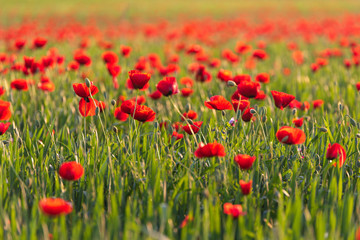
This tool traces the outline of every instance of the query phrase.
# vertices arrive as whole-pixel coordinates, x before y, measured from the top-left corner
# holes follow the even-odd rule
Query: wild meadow
[[[190,15],[180,14],[186,4],[178,2],[182,8],[176,12],[176,0],[171,6],[171,16],[163,8],[170,7],[155,0],[153,8],[164,14],[136,15],[133,8],[123,5],[120,17],[113,8],[108,16],[100,4],[91,2],[84,10],[100,13],[78,17],[65,14],[71,11],[60,2],[57,14],[41,14],[39,6],[34,6],[34,15],[29,14],[30,5],[23,4],[16,13],[10,3],[5,3],[0,25],[0,224],[0,239],[360,239],[360,180],[359,162],[360,118],[360,15],[352,11],[350,1],[343,4],[344,12],[336,12],[336,6],[324,7],[320,15],[305,6],[280,14],[273,7],[261,16],[261,7],[246,3],[244,13],[229,13],[242,6],[234,2],[204,7],[198,16],[189,8]]]

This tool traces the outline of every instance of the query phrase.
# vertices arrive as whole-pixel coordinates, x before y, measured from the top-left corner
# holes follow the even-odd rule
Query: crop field
[[[0,225],[0,239],[360,239],[360,11],[360,1],[264,1],[175,0],[133,1],[30,1],[4,1],[0,10]]]

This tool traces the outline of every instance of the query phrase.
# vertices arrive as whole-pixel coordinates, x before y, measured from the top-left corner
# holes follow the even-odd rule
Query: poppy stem
[[[85,159],[85,163],[87,162],[87,158],[86,143],[86,118],[87,114],[86,109],[86,103],[85,106],[85,110],[84,125],[84,147]]]
[[[193,131],[191,125],[188,121],[187,118],[184,118],[192,133],[192,137],[193,136],[195,141],[198,146],[199,144]],[[180,111],[175,103],[172,98],[172,96],[169,96],[169,98],[171,102],[176,110],[180,115],[182,118],[183,116],[183,115]]]

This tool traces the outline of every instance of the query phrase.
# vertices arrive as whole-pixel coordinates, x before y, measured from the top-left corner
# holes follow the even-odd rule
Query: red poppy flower
[[[232,80],[232,72],[229,70],[220,69],[217,76],[221,81],[223,81],[228,82],[226,81]]]
[[[267,73],[258,73],[260,74],[256,75],[255,80],[262,83],[269,83],[270,81],[270,75]]]
[[[188,215],[186,215],[185,218],[181,223],[179,227],[179,228],[183,228],[187,225],[189,221],[193,221],[193,217],[192,217]]]
[[[66,162],[61,165],[59,170],[59,174],[63,180],[64,179],[70,181],[74,181],[79,179],[83,176],[84,170],[81,164],[78,163],[74,161],[70,162]]]
[[[230,102],[226,100],[223,96],[217,95],[216,96],[212,96],[210,99],[210,101],[206,101],[204,105],[210,109],[221,110],[231,110],[232,108],[232,106]]]
[[[236,43],[235,51],[238,53],[243,54],[244,54],[252,49],[252,46],[240,41]]]
[[[334,145],[329,144],[327,150],[326,154],[326,158],[329,160],[331,160],[335,159],[339,157],[339,167],[342,167],[346,159],[346,153],[344,148],[339,144],[337,143],[332,144]],[[332,165],[335,166],[336,166],[336,162]]]
[[[141,105],[145,103],[146,102],[146,98],[144,96],[140,95],[141,96],[134,97],[130,100],[133,100],[135,102],[136,100],[137,105]]]
[[[10,119],[12,114],[11,115],[10,106],[10,102],[8,102],[0,100],[0,121],[5,121]]]
[[[298,50],[297,51],[293,51],[292,54],[292,58],[297,65],[299,65],[303,64],[304,60],[304,57],[302,52]]]
[[[24,79],[15,79],[17,80],[13,80],[10,85],[12,89],[27,91],[28,89],[28,82]]]
[[[303,124],[304,118],[299,118],[297,119],[293,119],[293,121],[292,121],[295,125],[297,127],[301,127]]]
[[[73,62],[70,62],[67,68],[69,69],[67,70],[73,70],[74,71],[78,70],[80,65],[79,64],[79,63],[75,61],[71,61]]]
[[[74,58],[75,61],[80,65],[90,66],[92,61],[91,62],[91,58],[83,52],[82,51],[78,51],[80,52],[75,53]]]
[[[247,108],[243,113],[242,115],[242,119],[244,122],[248,122],[252,120],[253,118],[253,113],[252,115],[251,110],[255,108]]]
[[[185,88],[181,89],[181,92],[182,96],[187,97],[193,94],[194,90],[190,88]]]
[[[254,51],[252,55],[255,58],[261,60],[265,60],[268,56],[266,52],[262,49],[258,49],[254,50]]]
[[[193,125],[191,125],[187,124],[182,127],[183,130],[190,135],[192,135],[198,133],[203,122],[201,121],[197,122],[193,122]]]
[[[292,108],[301,109],[302,105],[303,104],[299,101],[295,99],[293,101],[289,103],[288,107],[294,109]]]
[[[179,92],[177,83],[175,77],[165,77],[163,80],[159,81],[159,82],[156,87],[157,87],[157,91],[158,89],[164,96],[168,96],[176,94]]]
[[[309,102],[305,101],[302,103],[301,109],[302,111],[306,111],[306,110],[310,109],[310,105]]]
[[[144,105],[137,105],[132,111],[130,114],[130,116],[137,120],[141,122],[150,122],[155,120],[155,115],[156,115],[154,111],[150,108]],[[135,108],[135,113],[134,115],[134,110]]]
[[[47,215],[55,217],[56,216],[62,215],[66,215],[72,212],[73,208],[71,203],[65,201],[65,200],[58,198],[46,198],[39,201],[39,207],[42,212]]]
[[[132,85],[134,89],[143,89],[148,83],[151,77],[151,74],[147,73],[142,73],[137,70],[132,70],[128,72]]]
[[[252,166],[255,160],[256,160],[256,156],[250,156],[245,154],[241,154],[236,156],[235,156],[234,160],[242,170],[249,170]]]
[[[318,64],[314,63],[312,63],[310,67],[311,67],[312,72],[316,72],[320,67]]]
[[[47,42],[47,39],[40,37],[38,37],[34,39],[33,42],[33,46],[36,48],[41,48],[45,46]]]
[[[5,134],[11,124],[12,123],[0,123],[0,135],[1,135]]]
[[[241,190],[243,195],[246,195],[250,194],[252,185],[252,180],[251,180],[248,182],[246,182],[242,180],[239,181],[239,182]]]
[[[55,89],[55,84],[52,82],[40,82],[37,87],[43,91],[48,92],[53,92]]]
[[[130,54],[132,50],[133,49],[129,46],[127,46],[121,45],[120,48],[121,52],[124,57],[128,57]]]
[[[25,68],[29,69],[30,68],[31,68],[35,60],[35,58],[31,57],[24,56],[23,58],[24,60],[24,64]]]
[[[238,74],[240,75],[236,75],[233,79],[233,80],[238,86],[241,82],[246,81],[251,81],[251,76],[247,74]]]
[[[83,117],[91,116],[95,116],[96,110],[96,106],[98,106],[99,105],[97,100],[95,99],[81,98],[79,102],[79,110],[80,112]]]
[[[132,90],[135,89],[132,82],[130,78],[128,78],[126,82],[127,86],[127,88]],[[146,83],[144,87],[138,90],[143,91],[144,91],[149,88],[150,84],[149,86],[149,83]]]
[[[276,136],[279,141],[284,144],[292,145],[301,144],[305,142],[306,138],[305,133],[300,129],[294,128],[287,126],[283,126],[277,131]]]
[[[116,109],[115,107],[114,115],[117,120],[122,121],[126,121],[128,118],[129,114],[126,113],[121,110],[121,107],[117,107]]]
[[[264,100],[266,97],[266,93],[265,95],[264,91],[260,90],[257,95],[254,99],[257,100]]]
[[[131,100],[126,100],[122,102],[121,107],[121,111],[127,114],[131,114],[134,110],[135,106],[135,101]]]
[[[26,42],[26,41],[22,39],[19,39],[15,41],[14,45],[17,50],[20,50],[25,46]]]
[[[259,82],[243,81],[238,85],[238,91],[241,95],[246,97],[249,98],[255,98],[258,94],[259,90],[260,92],[260,87],[261,87]]]
[[[240,100],[240,101],[235,99],[231,101],[233,102],[232,103],[234,111],[237,112],[237,110],[243,111],[250,106],[250,102],[247,100]]]
[[[175,131],[174,130],[171,137],[176,139],[177,140],[181,139],[185,136],[182,134],[178,133]]]
[[[356,82],[356,87],[359,92],[360,90],[360,82],[358,82],[357,84]]]
[[[4,95],[5,93],[5,88],[1,86],[0,89],[0,96]]]
[[[180,79],[180,83],[184,85],[189,88],[190,88],[192,87],[194,83],[192,79],[188,77],[184,77]]]
[[[113,64],[107,64],[106,66],[109,73],[113,78],[117,77],[121,71],[121,67],[117,65]]]
[[[232,215],[233,218],[239,218],[237,217],[242,216],[246,215],[246,212],[243,212],[242,206],[239,204],[234,205],[230,203],[225,203],[223,207],[223,210],[224,214],[231,215]]]
[[[148,95],[151,99],[156,100],[161,98],[162,96],[161,92],[157,90],[152,93]]]
[[[226,156],[225,150],[224,146],[219,143],[217,143],[216,141],[213,143],[209,143],[205,145],[204,143],[200,143],[199,147],[198,148],[195,152],[195,156],[198,158],[202,158],[213,157],[217,156],[218,157],[222,157]]]
[[[102,56],[103,61],[107,64],[116,64],[118,61],[118,57],[115,52],[109,51],[107,51],[103,53]]]
[[[313,104],[313,108],[315,109],[319,108],[323,105],[324,101],[319,99],[320,100],[314,100],[312,104]]]
[[[295,96],[286,93],[274,91],[271,91],[271,93],[275,102],[275,106],[281,109],[282,110],[290,104],[295,98]]]
[[[92,82],[89,89],[86,85],[86,83],[74,83],[73,86],[74,91],[79,97],[86,98],[90,97],[90,92],[93,97],[98,91],[98,89],[94,84],[93,86]]]
[[[184,118],[192,119],[190,120],[195,120],[198,116],[196,112],[192,110],[190,110],[186,113],[187,112],[183,113],[182,120],[183,121],[186,119]]]

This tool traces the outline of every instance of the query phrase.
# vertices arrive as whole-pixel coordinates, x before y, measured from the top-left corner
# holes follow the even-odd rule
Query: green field
[[[338,46],[342,36],[357,44],[360,40],[357,33],[346,34],[337,32],[336,41],[330,41],[325,35],[315,36],[315,41],[307,43],[295,34],[283,40],[274,40],[266,34],[256,36],[248,42],[255,49],[259,40],[264,40],[269,58],[257,64],[256,68],[249,70],[244,65],[246,57],[242,55],[239,64],[231,64],[220,55],[222,50],[235,48],[237,41],[242,40],[240,35],[212,46],[190,37],[181,39],[188,44],[199,43],[210,57],[221,59],[221,67],[207,68],[213,79],[209,83],[194,82],[194,93],[187,99],[178,94],[155,101],[148,96],[162,78],[153,67],[149,90],[144,92],[131,90],[125,87],[129,72],[141,56],[157,53],[162,62],[166,62],[168,49],[179,56],[178,71],[174,74],[181,89],[180,78],[186,77],[196,78],[188,71],[189,65],[195,61],[193,55],[175,51],[175,43],[161,37],[149,38],[139,35],[104,39],[112,42],[122,70],[118,78],[120,88],[115,90],[101,56],[106,51],[99,46],[97,36],[90,35],[91,45],[85,50],[92,60],[92,64],[77,71],[58,72],[70,63],[81,39],[77,36],[70,40],[58,41],[49,34],[49,41],[43,49],[35,50],[29,48],[32,36],[28,35],[26,48],[18,52],[8,47],[13,40],[0,39],[0,53],[17,55],[16,63],[23,63],[23,56],[32,56],[37,60],[48,54],[49,48],[56,47],[65,60],[64,65],[46,69],[44,73],[55,85],[55,92],[39,91],[40,73],[26,76],[20,71],[9,70],[13,63],[0,63],[0,70],[9,68],[8,72],[0,75],[0,86],[6,90],[0,99],[11,103],[11,124],[7,132],[0,137],[0,233],[0,239],[354,239],[360,223],[360,151],[359,147],[360,131],[360,96],[355,84],[359,81],[359,67],[353,65],[349,70],[344,67],[343,59],[352,59],[352,48]],[[183,1],[94,1],[23,1],[5,1],[0,8],[2,29],[18,24],[27,16],[56,16],[57,21],[72,16],[82,22],[88,15],[103,20],[123,21],[130,20],[146,23],[155,22],[162,18],[170,19],[173,26],[183,26],[180,19],[205,18],[228,19],[240,15],[247,19],[260,21],[262,12],[274,16],[287,16],[293,12],[297,16],[342,19],[345,12],[356,14],[360,6],[359,1],[245,1],[217,1],[213,0]],[[243,72],[253,77],[262,72],[270,73],[270,83],[261,85],[266,97],[264,101],[250,99],[250,105],[255,111],[253,121],[245,122],[232,110],[216,111],[205,107],[204,102],[214,95],[220,95],[229,100],[236,89],[217,79],[219,68],[230,70],[234,76]],[[123,123],[114,118],[115,107],[110,102],[124,96],[127,100],[141,95],[147,99],[145,104],[156,112],[156,121],[141,123],[130,117]],[[83,71],[100,91],[93,97],[106,103],[106,111],[84,119],[78,111],[80,97],[74,93],[73,83],[85,83]],[[318,110],[312,107],[307,111],[276,108],[270,90],[292,94],[301,102],[320,99],[325,102]],[[177,107],[182,114],[190,109],[198,113],[198,121],[203,121],[200,132],[192,136],[182,132],[185,138],[178,140],[171,137],[174,130],[171,124],[182,121]],[[307,140],[301,145],[284,145],[276,139],[276,132],[283,126],[294,126],[292,120],[304,116],[303,130]],[[39,209],[39,200],[50,197],[62,198],[72,203],[73,211],[67,215],[49,217]],[[226,157],[197,158],[194,154],[200,142],[211,143],[216,141],[225,147]],[[83,166],[84,174],[78,181],[66,181],[59,176],[60,164],[74,160]],[[329,63],[314,74],[309,65],[316,62],[321,50],[340,48],[343,54],[339,57],[328,57]],[[329,143],[340,143],[344,148],[347,156],[343,167],[332,165],[340,159],[329,161],[326,156]],[[250,171],[241,170],[233,160],[239,153],[257,157]],[[295,41],[304,55],[304,64],[296,65],[286,44]],[[224,213],[224,203],[241,204],[246,215],[235,218]],[[29,85],[28,91],[18,91],[10,87],[11,81],[21,78],[34,80],[36,85]],[[242,194],[239,180],[252,180],[252,192],[248,195]],[[120,57],[119,48],[121,44],[131,46],[133,50],[128,58]],[[235,127],[228,123],[232,118],[238,120]],[[182,223],[187,215],[190,219],[184,227]],[[159,127],[162,122],[168,122],[167,128]],[[284,68],[290,69],[290,75],[284,74]]]

